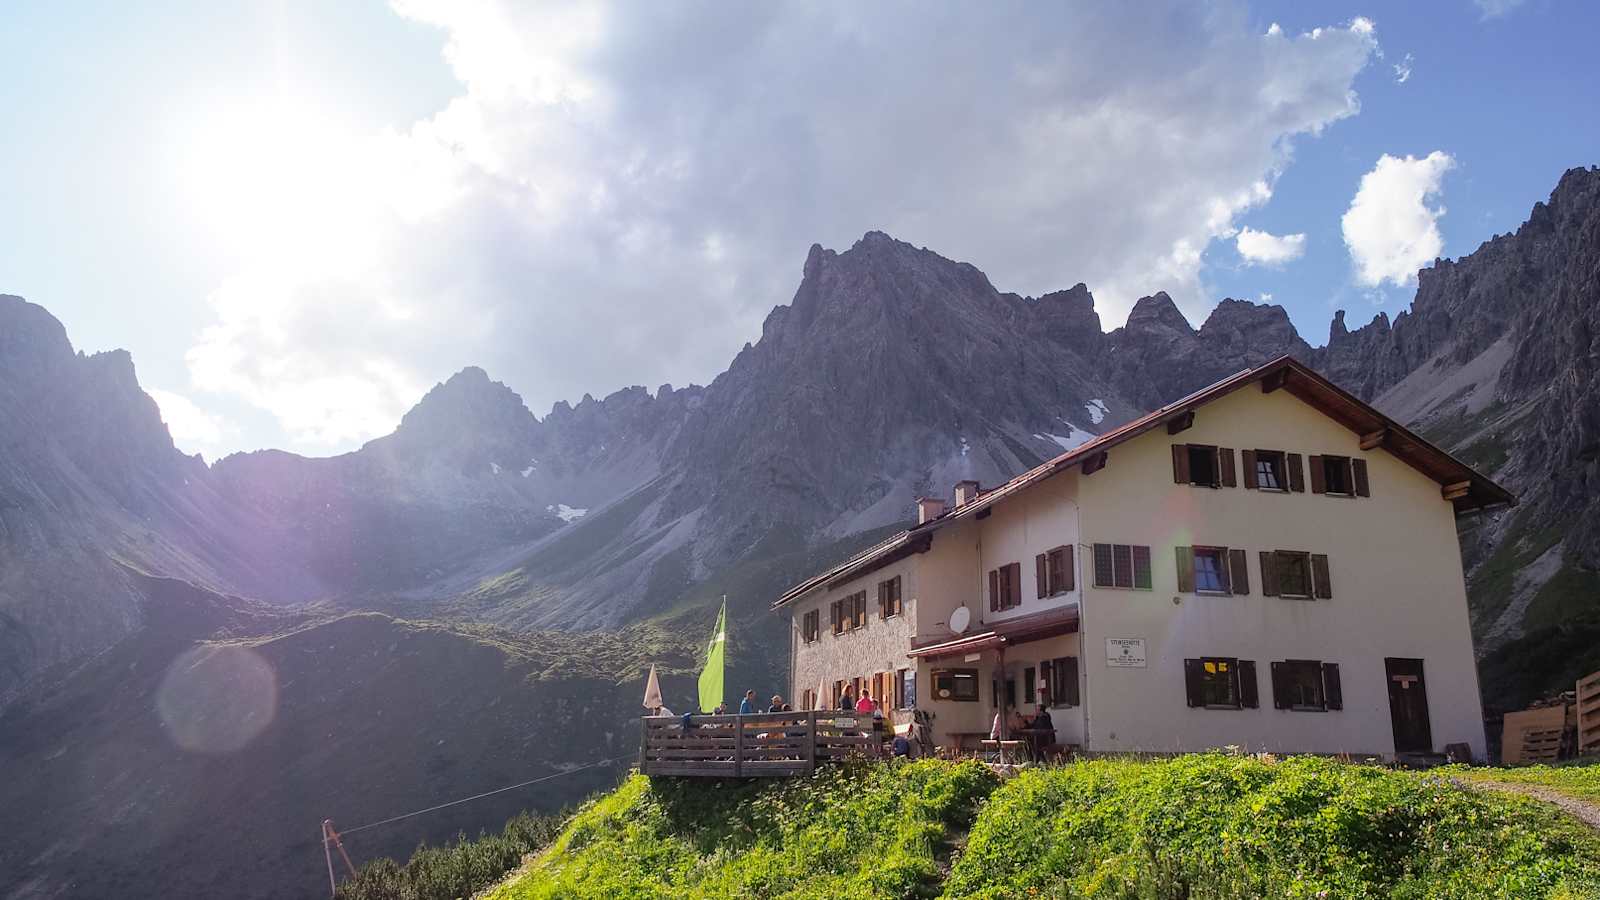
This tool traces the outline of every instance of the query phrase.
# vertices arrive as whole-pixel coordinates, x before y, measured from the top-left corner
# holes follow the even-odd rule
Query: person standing
[[[855,709],[858,713],[869,714],[873,712],[875,708],[874,702],[869,689],[863,688],[860,699],[856,703]]]
[[[837,708],[842,711],[853,711],[856,706],[856,701],[853,685],[846,684],[841,693]]]
[[[747,715],[755,713],[757,710],[755,705],[756,695],[754,689],[749,689],[745,694],[740,704],[739,711],[739,715]]]

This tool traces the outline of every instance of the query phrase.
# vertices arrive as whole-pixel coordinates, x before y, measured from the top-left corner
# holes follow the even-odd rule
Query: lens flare
[[[277,677],[271,665],[256,651],[241,646],[215,645],[192,648],[179,656],[169,667],[157,694],[157,710],[167,734],[178,746],[193,753],[226,754],[240,750],[262,733],[275,717],[278,695]]]

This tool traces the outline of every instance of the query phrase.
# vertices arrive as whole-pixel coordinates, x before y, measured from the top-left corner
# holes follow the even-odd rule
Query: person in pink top
[[[876,708],[876,704],[871,695],[870,690],[863,688],[860,699],[856,702],[856,712],[871,714]]]

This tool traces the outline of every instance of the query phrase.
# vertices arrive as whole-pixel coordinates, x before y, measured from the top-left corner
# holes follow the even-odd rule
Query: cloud
[[[1350,206],[1342,218],[1343,237],[1356,268],[1357,283],[1373,288],[1387,281],[1399,287],[1410,282],[1418,269],[1439,257],[1444,247],[1437,220],[1446,213],[1443,206],[1427,204],[1440,194],[1444,174],[1454,167],[1454,158],[1440,150],[1422,158],[1382,155],[1373,170],[1364,175]]]
[[[1498,18],[1506,15],[1523,4],[1526,0],[1474,0],[1475,4],[1479,9],[1483,20]]]
[[[239,396],[275,414],[302,449],[339,449],[387,430],[428,385],[466,364],[481,365],[522,393],[532,407],[637,383],[704,381],[720,372],[773,306],[791,299],[810,243],[843,249],[873,228],[979,266],[1003,289],[1036,294],[1086,280],[1108,324],[1120,323],[1137,297],[1165,289],[1193,316],[1205,309],[1204,254],[1214,240],[1234,237],[1236,217],[1269,201],[1295,143],[1360,110],[1352,82],[1378,50],[1367,19],[1298,33],[1254,30],[1242,3],[1205,7],[1167,0],[1161,10],[1019,5],[1008,14],[985,7],[810,4],[552,6],[394,0],[398,14],[438,28],[462,93],[429,118],[388,134],[343,137],[313,124],[262,128],[281,143],[243,174],[270,188],[233,213],[259,225],[239,240],[248,257],[211,298],[217,317],[188,355],[195,387]]]
[[[1306,234],[1300,233],[1280,236],[1246,227],[1236,235],[1236,249],[1248,264],[1275,266],[1300,258],[1305,252]]]
[[[150,387],[147,392],[159,407],[163,421],[167,426],[175,444],[187,452],[205,452],[215,457],[226,436],[230,436],[233,431],[221,418],[205,411],[184,395]]]
[[[1392,65],[1396,84],[1403,84],[1407,82],[1412,75],[1414,58],[1412,54],[1407,52],[1400,62]]]

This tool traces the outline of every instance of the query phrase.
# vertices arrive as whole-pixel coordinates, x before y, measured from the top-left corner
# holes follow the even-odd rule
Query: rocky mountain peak
[[[1163,291],[1139,299],[1131,310],[1124,328],[1131,332],[1164,332],[1192,334],[1194,330],[1188,321],[1168,294]]]
[[[484,462],[497,460],[502,454],[516,462],[524,455],[522,451],[531,441],[538,423],[519,395],[501,382],[493,381],[483,369],[474,366],[465,368],[430,390],[403,418],[393,435],[381,439],[403,456],[429,456],[439,453],[455,456],[480,456]]]
[[[50,376],[73,359],[73,349],[62,324],[44,308],[13,295],[0,294],[0,376],[29,382]]]

